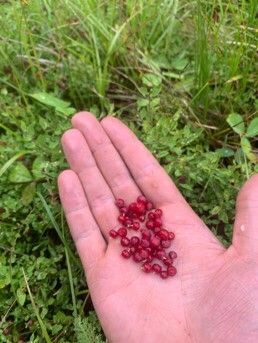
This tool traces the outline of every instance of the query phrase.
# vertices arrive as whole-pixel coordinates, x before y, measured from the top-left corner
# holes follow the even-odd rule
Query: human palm
[[[205,342],[258,342],[258,265],[257,261],[258,243],[258,175],[253,176],[245,185],[238,196],[236,219],[232,246],[226,250],[189,206],[166,173],[150,153],[128,128],[115,118],[105,118],[100,124],[90,113],[84,112],[73,116],[72,123],[74,128],[66,131],[62,138],[62,145],[71,169],[61,173],[58,180],[60,195],[70,229],[83,265],[94,306],[106,335],[111,342],[128,343]],[[144,274],[137,265],[130,260],[123,260],[120,256],[116,240],[108,239],[108,229],[117,227],[117,210],[113,199],[123,197],[127,203],[134,201],[139,194],[143,194],[157,206],[163,210],[165,227],[175,232],[174,247],[178,254],[176,265],[178,272],[175,277],[164,280],[153,274]]]

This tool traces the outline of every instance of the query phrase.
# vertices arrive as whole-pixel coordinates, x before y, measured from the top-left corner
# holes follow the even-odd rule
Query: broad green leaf
[[[55,110],[63,114],[68,115],[73,114],[76,110],[73,108],[69,107],[70,105],[70,103],[66,101],[60,99],[51,94],[42,92],[40,92],[38,93],[30,94],[31,97],[36,100],[45,105],[55,108]]]
[[[32,172],[34,177],[37,178],[42,178],[44,175],[44,169],[47,165],[48,162],[47,162],[42,159],[43,158],[38,156],[33,162],[32,167]]]
[[[227,118],[227,122],[234,131],[240,135],[243,135],[245,131],[245,122],[244,124],[242,116],[236,113],[231,113]]]
[[[152,74],[145,74],[142,80],[143,84],[144,84],[149,87],[153,87],[158,86],[160,85],[162,80],[160,76]]]
[[[24,292],[21,288],[19,288],[16,293],[17,299],[20,305],[23,306],[25,302],[26,298],[26,294]]]
[[[29,171],[22,162],[18,162],[13,168],[10,173],[9,176],[9,181],[11,182],[18,183],[23,182],[27,182],[32,180],[32,177]]]
[[[22,199],[21,199],[24,206],[26,206],[30,204],[33,200],[35,195],[36,189],[36,187],[35,182],[32,182],[23,189],[22,195]]]
[[[258,136],[258,118],[254,118],[250,123],[247,129],[247,131],[246,136],[249,137],[253,137]]]
[[[6,286],[10,284],[10,276],[9,267],[5,266],[7,265],[1,264],[1,260],[0,262],[0,289],[5,287]]]
[[[177,59],[173,61],[172,66],[174,68],[177,70],[181,71],[184,70],[189,62],[186,58],[177,58]]]
[[[229,157],[234,156],[234,151],[232,149],[228,148],[224,148],[226,147],[218,149],[215,151],[220,154],[218,155],[221,157]]]

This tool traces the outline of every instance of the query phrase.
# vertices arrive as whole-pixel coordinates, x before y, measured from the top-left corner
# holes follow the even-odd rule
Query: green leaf
[[[161,84],[162,80],[160,76],[152,74],[145,74],[143,77],[142,81],[144,85],[145,84],[148,87],[152,87],[159,86]]]
[[[250,123],[247,129],[246,137],[247,135],[247,137],[251,137],[258,136],[258,118],[254,118]]]
[[[236,113],[231,113],[227,118],[227,122],[234,131],[240,135],[243,135],[245,131],[245,124],[244,124],[242,116]]]
[[[34,161],[32,165],[32,172],[35,178],[42,178],[44,175],[44,170],[46,167],[48,162],[44,161],[41,156],[40,158],[39,155]]]
[[[246,137],[242,137],[241,140],[241,147],[244,153],[248,158],[250,161],[254,163],[257,162],[257,158],[255,154],[253,152],[252,154],[252,149],[250,141]]]
[[[30,96],[34,99],[47,106],[49,106],[55,108],[56,111],[61,113],[67,115],[73,114],[76,110],[73,108],[69,107],[70,105],[70,103],[62,100],[58,98],[51,94],[43,92],[39,92],[39,93],[30,94]]]
[[[18,162],[13,168],[10,173],[9,176],[9,181],[14,183],[27,182],[31,181],[32,179],[32,177],[29,171],[24,165],[22,162]]]
[[[29,205],[33,200],[36,192],[36,187],[35,182],[32,182],[23,189],[22,196],[22,204],[25,206]]]
[[[234,156],[234,151],[232,149],[228,148],[224,148],[226,147],[218,149],[215,151],[220,154],[218,155],[221,157],[229,157]]]
[[[19,288],[16,293],[17,299],[20,305],[23,306],[25,302],[26,298],[26,294],[24,292],[21,288]]]

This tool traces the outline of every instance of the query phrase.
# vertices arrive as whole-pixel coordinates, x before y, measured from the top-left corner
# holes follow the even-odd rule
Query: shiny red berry
[[[130,240],[126,237],[122,237],[120,242],[123,247],[128,247],[130,243]]]
[[[171,245],[171,240],[162,240],[161,242],[161,246],[166,249],[170,247]]]
[[[147,202],[147,200],[145,196],[141,195],[137,197],[137,202],[146,204]]]
[[[119,208],[120,213],[122,213],[126,214],[127,212],[127,207],[123,206],[124,207]]]
[[[121,213],[118,217],[118,221],[122,224],[124,224],[126,219],[126,217],[124,213],[122,215]]]
[[[156,218],[154,223],[155,227],[161,227],[162,225],[162,220],[160,218]]]
[[[146,204],[146,209],[149,211],[153,209],[153,207],[154,207],[152,202],[148,201]]]
[[[144,239],[150,239],[151,235],[151,232],[150,231],[146,229],[142,229],[141,232],[143,240]]]
[[[122,237],[126,237],[127,233],[127,229],[123,227],[122,227],[117,230],[119,231],[117,231],[119,236]]]
[[[142,261],[144,259],[140,256],[142,255],[138,252],[134,252],[136,253],[133,255],[133,260],[138,263]]]
[[[158,233],[157,235],[163,240],[168,240],[169,238],[169,232],[165,229],[161,229]]]
[[[116,199],[115,203],[118,208],[120,208],[124,207],[125,203],[123,199]]]
[[[150,245],[150,241],[147,239],[141,239],[141,242],[140,243],[143,248],[148,248]]]
[[[160,274],[161,278],[164,279],[168,278],[168,274],[167,271],[161,271]]]
[[[150,220],[149,219],[146,223],[146,227],[150,230],[152,230],[154,227],[154,221]]]
[[[175,267],[173,266],[168,266],[167,270],[167,274],[170,276],[172,276],[176,275],[177,271]]]
[[[160,265],[158,264],[153,264],[152,268],[153,272],[154,272],[158,274],[160,274],[160,273],[162,269]]]
[[[133,222],[132,227],[132,229],[136,231],[139,230],[140,226],[140,223],[138,222]]]
[[[109,231],[109,233],[110,237],[115,238],[118,236],[118,232],[112,229],[112,230]]]
[[[131,253],[130,249],[124,249],[121,253],[122,257],[126,258],[126,259],[130,258],[131,254]]]
[[[169,234],[169,239],[172,240],[175,238],[175,234],[174,233],[170,231]]]
[[[142,216],[138,216],[140,217],[138,218],[140,222],[144,222],[145,220],[145,215],[140,215]]]
[[[138,246],[140,242],[140,240],[137,236],[133,236],[132,238],[131,236],[130,242],[131,246]]]
[[[156,253],[156,257],[161,260],[165,257],[166,257],[166,255],[165,251],[161,250],[162,251],[157,251]]]
[[[161,209],[156,209],[154,212],[157,218],[158,216],[160,218],[162,216],[163,212]]]
[[[148,262],[147,262],[143,264],[142,269],[145,273],[150,273],[152,270],[152,265]]]
[[[176,259],[177,257],[177,253],[174,251],[170,251],[169,253],[169,257],[172,259]]]
[[[160,242],[161,242],[159,237],[155,236],[156,237],[152,237],[150,240],[150,246],[154,248],[158,248],[160,246]]]
[[[154,220],[155,220],[156,217],[154,213],[153,212],[149,212],[147,216],[149,218],[147,219]]]
[[[172,265],[173,264],[173,260],[168,257],[164,257],[162,260],[165,265],[168,266]]]
[[[140,251],[140,253],[141,257],[145,260],[146,259],[149,257],[149,252],[147,250],[143,249]]]

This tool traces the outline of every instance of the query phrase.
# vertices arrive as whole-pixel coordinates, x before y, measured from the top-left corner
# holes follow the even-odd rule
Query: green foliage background
[[[254,93],[257,88],[257,10],[255,1],[215,1],[137,0],[82,1],[23,0],[25,1],[0,1],[0,258],[0,342],[99,342],[105,340],[92,308],[80,264],[69,235],[60,205],[56,185],[56,176],[66,166],[59,143],[60,137],[69,126],[72,113],[84,109],[91,110],[99,119],[108,114],[118,116],[133,129],[166,169],[192,206],[226,245],[230,244],[236,194],[246,177],[257,170],[257,127],[249,138],[250,148],[243,144],[243,135],[233,113],[238,114],[247,127],[257,116],[257,100]]]

